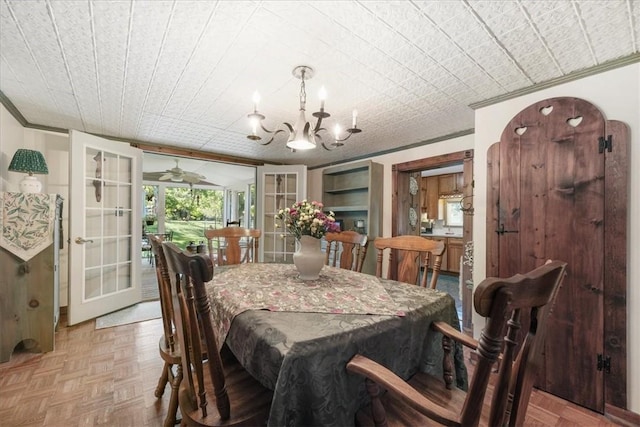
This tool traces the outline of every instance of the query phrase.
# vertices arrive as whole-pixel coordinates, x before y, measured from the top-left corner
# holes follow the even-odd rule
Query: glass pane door
[[[295,237],[282,228],[281,224],[276,223],[275,216],[279,210],[290,206],[297,201],[302,200],[306,197],[306,165],[293,165],[291,166],[266,166],[258,168],[258,200],[262,202],[258,204],[258,225],[262,232],[262,241],[260,245],[261,262],[292,263],[295,250]]]

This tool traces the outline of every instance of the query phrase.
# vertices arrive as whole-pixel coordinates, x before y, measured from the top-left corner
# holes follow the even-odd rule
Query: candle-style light
[[[320,139],[324,149],[331,150],[342,145],[353,134],[361,132],[357,127],[357,110],[353,110],[352,127],[346,130],[347,134],[344,138],[340,138],[340,128],[337,123],[334,129],[334,141],[330,143],[325,143],[319,133],[326,130],[322,125],[322,120],[331,116],[324,110],[327,92],[323,85],[320,89],[318,95],[320,102],[320,110],[311,114],[317,119],[314,127],[306,119],[305,113],[306,105],[306,92],[305,81],[313,77],[314,71],[310,66],[297,66],[291,73],[301,80],[301,88],[299,97],[300,103],[298,118],[293,126],[286,122],[282,123],[285,129],[277,128],[272,131],[265,128],[262,122],[266,117],[257,111],[261,95],[256,91],[253,95],[253,112],[247,115],[253,132],[246,137],[263,145],[268,145],[273,141],[276,135],[286,130],[290,133],[286,145],[293,150],[305,150],[317,147],[316,139]],[[271,134],[271,138],[265,142],[261,142],[262,138],[258,135],[258,125],[263,132]]]

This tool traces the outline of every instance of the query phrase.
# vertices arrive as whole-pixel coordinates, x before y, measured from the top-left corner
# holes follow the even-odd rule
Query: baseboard
[[[613,422],[622,426],[629,427],[635,427],[640,426],[640,414],[608,404],[605,404],[605,411],[604,416]],[[475,351],[471,351],[468,360],[472,365],[476,365],[478,361],[478,357]]]
[[[618,424],[631,427],[640,425],[640,414],[608,404],[605,404],[605,416],[609,419]]]

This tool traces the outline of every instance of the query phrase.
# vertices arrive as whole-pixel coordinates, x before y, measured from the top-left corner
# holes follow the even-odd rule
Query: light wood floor
[[[168,406],[169,387],[161,399],[154,398],[154,391],[163,365],[158,354],[158,340],[162,332],[162,325],[159,319],[95,331],[95,321],[90,321],[71,327],[64,327],[64,317],[56,335],[55,351],[44,354],[16,352],[8,363],[0,364],[0,426],[133,426],[161,426]],[[606,418],[543,392],[534,391],[527,417],[527,426],[600,426],[613,425]]]

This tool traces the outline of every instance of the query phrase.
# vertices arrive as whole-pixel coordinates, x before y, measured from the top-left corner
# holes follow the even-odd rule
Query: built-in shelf
[[[369,207],[365,205],[358,205],[356,206],[324,206],[324,210],[326,211],[341,212],[352,212],[363,211],[365,212],[369,210]]]
[[[371,241],[380,236],[382,229],[382,191],[371,191],[375,188],[378,189],[383,181],[383,165],[366,160],[349,164],[326,168],[323,172],[323,198],[324,210],[334,212],[337,220],[341,220],[344,230],[354,230],[368,235]],[[375,251],[370,243],[369,252],[364,262],[363,273],[375,274]],[[357,224],[363,224],[365,227],[358,227]]]
[[[357,187],[349,187],[333,189],[328,189],[325,191],[326,193],[335,194],[358,191],[368,191],[368,187],[363,186],[359,186]]]

